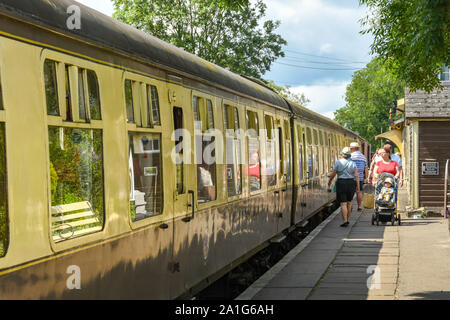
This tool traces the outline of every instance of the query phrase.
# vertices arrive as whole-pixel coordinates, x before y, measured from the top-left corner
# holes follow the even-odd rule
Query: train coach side
[[[17,1],[1,0],[0,5],[0,151],[0,192],[0,212],[2,217],[0,263],[0,294],[1,298],[40,299],[146,298],[167,299],[191,295],[267,245],[270,240],[310,217],[334,198],[324,187],[327,173],[341,148],[358,136],[307,110],[293,106],[268,89],[144,34],[84,7],[90,31],[82,34],[65,30],[64,8],[74,2],[66,0],[51,5],[46,1],[36,1],[32,9]],[[215,162],[201,161],[211,141],[224,146],[222,152],[212,153]]]

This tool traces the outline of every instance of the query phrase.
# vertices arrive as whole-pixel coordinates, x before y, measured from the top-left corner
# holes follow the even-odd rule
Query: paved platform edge
[[[295,247],[290,251],[276,264],[259,278],[249,287],[245,291],[235,298],[235,300],[250,300],[258,294],[283,268],[287,265],[301,252],[307,247],[310,243],[340,212],[340,208],[339,208],[334,212],[325,220],[320,224],[306,237]]]

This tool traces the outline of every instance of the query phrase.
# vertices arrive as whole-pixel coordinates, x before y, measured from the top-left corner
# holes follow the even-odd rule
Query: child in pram
[[[384,207],[393,207],[395,203],[395,194],[394,181],[391,177],[387,177],[384,181],[383,186],[380,191],[377,197],[376,202],[379,206]]]

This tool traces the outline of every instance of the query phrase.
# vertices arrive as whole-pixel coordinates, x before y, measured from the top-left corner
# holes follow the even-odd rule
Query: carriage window
[[[224,122],[226,130],[226,162],[227,168],[226,172],[227,180],[227,188],[228,196],[230,197],[242,194],[242,169],[241,146],[241,141],[235,131],[240,129],[239,113],[237,108],[228,105],[224,105]]]
[[[89,98],[90,114],[91,119],[96,120],[101,120],[100,96],[99,89],[98,80],[96,75],[94,71],[88,70],[87,71],[88,94]]]
[[[176,147],[175,151],[179,157],[179,158],[183,159],[183,154],[184,150],[183,146],[184,142],[181,134],[178,129],[183,129],[183,113],[182,109],[178,107],[174,107],[173,110],[174,127],[175,133],[175,141]],[[183,162],[179,163],[176,163],[176,190],[178,194],[182,194],[185,192],[184,187],[184,163]]]
[[[207,100],[207,104],[208,122],[208,129],[213,129],[214,127],[214,122],[213,111],[212,104],[211,100]]]
[[[285,156],[285,161],[284,166],[286,177],[286,181],[289,182],[291,181],[291,146],[290,141],[291,137],[290,130],[290,125],[289,121],[285,120],[284,122],[285,126],[285,149],[286,147]]]
[[[3,102],[3,93],[1,83],[1,78],[0,80],[0,110],[3,110],[4,109]]]
[[[314,175],[315,177],[319,176],[320,164],[320,159],[319,148],[320,147],[316,146],[314,148],[314,153],[313,157],[314,163]]]
[[[266,166],[265,173],[268,186],[275,186],[277,181],[276,176],[276,147],[275,143],[273,127],[274,127],[273,119],[270,115],[265,115],[265,122],[267,135],[266,148]]]
[[[133,222],[148,218],[162,213],[162,177],[161,154],[161,138],[160,134],[143,134],[131,133],[129,136],[130,139],[129,144],[130,148],[129,152],[130,184],[130,198],[131,218]]]
[[[147,93],[149,92],[149,88],[150,86],[151,97],[149,96],[147,97],[151,98],[151,112],[153,120],[153,125],[161,126],[160,113],[159,99],[158,92],[156,86],[150,85],[152,86],[147,85]],[[150,115],[150,112],[147,113]],[[147,123],[151,123],[150,121]]]
[[[44,63],[44,73],[45,87],[47,110],[47,115],[53,115],[57,116],[60,114],[59,109],[58,90],[57,85],[57,81],[56,62],[51,60],[46,59]],[[2,109],[1,105],[0,109]]]
[[[312,143],[311,129],[310,128],[306,128],[306,132],[307,144],[309,145],[313,144]]]
[[[309,179],[313,177],[314,173],[314,169],[313,152],[313,146],[310,145],[308,148],[308,156],[307,154],[308,160],[308,177]]]
[[[52,215],[52,239],[57,242],[90,233],[102,230],[104,218],[103,158],[102,147],[102,130],[55,127],[49,127],[48,131],[49,137],[51,197]]]
[[[318,134],[316,129],[313,129],[313,143],[314,145],[318,145]]]
[[[83,69],[78,68],[78,87],[79,107],[79,118],[85,120],[87,119],[86,110],[85,91],[83,77]]]
[[[286,143],[286,154],[285,165],[286,181],[289,182],[291,181],[291,144],[289,140],[287,140]]]
[[[6,166],[6,158],[5,137],[4,124],[0,122],[0,257],[5,256],[7,250],[8,242],[8,221],[7,212],[8,208],[7,203],[7,184],[6,173],[7,175]]]
[[[193,99],[193,109],[195,121],[195,148],[196,152],[195,156],[197,167],[197,195],[198,203],[204,203],[216,200],[216,173],[215,144],[214,135],[208,131],[202,132],[202,126],[212,130],[214,128],[212,101],[194,96]]]
[[[127,122],[129,123],[133,123],[134,121],[134,114],[133,97],[133,93],[132,84],[131,80],[125,80],[125,94],[126,104]]]
[[[247,111],[249,137],[248,140],[249,166],[248,172],[249,178],[250,191],[255,191],[261,189],[261,168],[260,149],[259,140],[258,133],[259,135],[258,117],[257,113],[252,111]]]
[[[69,71],[69,67],[67,64],[65,67],[65,89],[66,95],[65,99],[66,109],[66,121],[72,121],[72,111],[71,92],[70,85],[69,78],[70,80]]]
[[[299,160],[299,173],[300,181],[303,181],[303,168],[304,164],[303,143],[304,143],[302,139],[303,134],[302,133],[302,129],[298,124],[297,126],[297,134],[298,142]]]
[[[303,181],[303,169],[304,161],[303,146],[301,143],[299,146],[299,171],[300,181]]]
[[[286,140],[290,140],[291,135],[290,134],[290,126],[289,121],[285,120],[284,123],[285,134],[285,138]]]

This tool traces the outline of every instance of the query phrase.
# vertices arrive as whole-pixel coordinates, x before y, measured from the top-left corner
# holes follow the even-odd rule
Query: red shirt
[[[387,164],[382,161],[377,162],[376,164],[378,168],[377,170],[377,174],[379,174],[385,172],[395,175],[397,170],[395,169],[398,167],[398,163],[395,161],[392,160]]]

